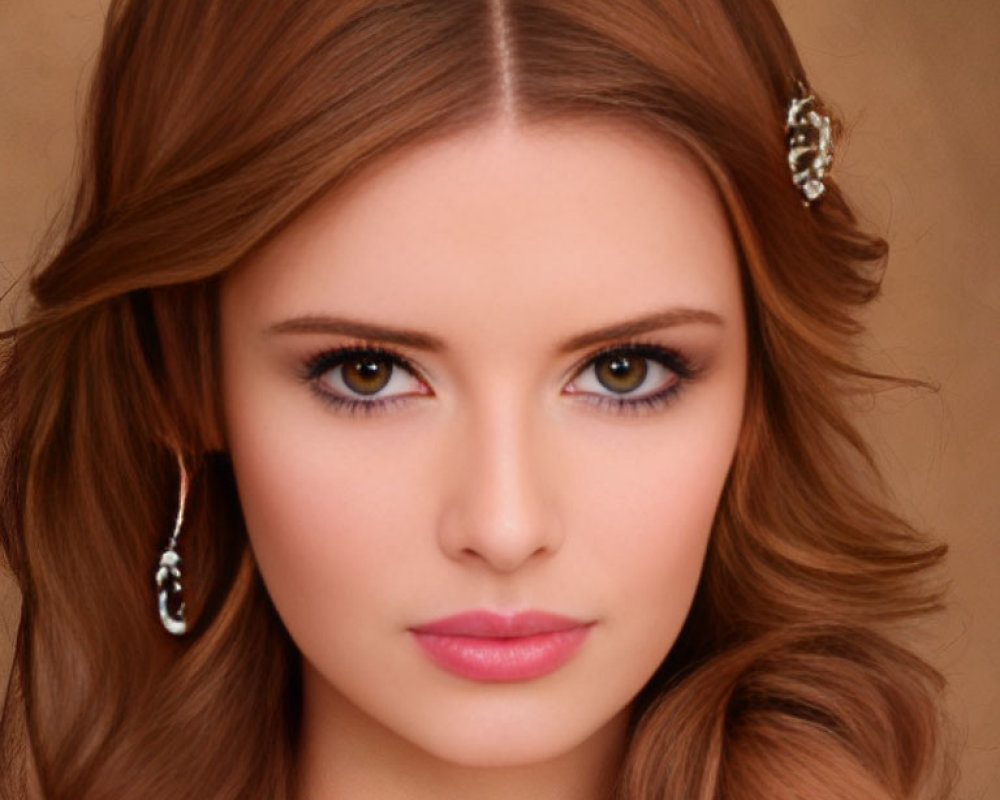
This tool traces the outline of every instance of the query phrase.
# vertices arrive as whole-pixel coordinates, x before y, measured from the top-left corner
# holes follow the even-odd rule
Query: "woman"
[[[927,577],[944,556],[870,494],[874,468],[842,405],[847,394],[880,379],[855,363],[856,310],[877,295],[885,243],[861,232],[829,172],[834,126],[812,94],[781,20],[768,2],[278,2],[173,2],[113,2],[92,99],[87,155],[66,244],[31,280],[34,308],[9,341],[2,383],[7,440],[2,542],[25,599],[4,726],[4,792],[20,797],[26,755],[47,798],[262,797],[886,798],[947,796],[938,740],[937,673],[893,639],[890,625],[937,609],[941,595]]]

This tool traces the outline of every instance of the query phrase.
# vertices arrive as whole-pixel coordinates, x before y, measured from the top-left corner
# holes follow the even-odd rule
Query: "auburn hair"
[[[625,121],[685,146],[702,163],[722,197],[740,256],[750,347],[745,419],[693,606],[677,644],[637,698],[618,799],[744,800],[945,798],[953,782],[942,734],[940,674],[903,644],[898,624],[941,608],[939,567],[945,553],[887,507],[874,461],[848,413],[852,395],[885,384],[858,360],[859,311],[879,293],[887,243],[862,231],[835,181],[821,202],[805,209],[788,171],[784,109],[807,77],[771,0],[319,0],[112,0],[89,102],[75,194],[57,245],[30,273],[30,306],[20,324],[5,332],[0,392],[3,438],[0,543],[24,599],[1,729],[0,797],[20,799],[31,784],[48,800],[292,798],[301,702],[299,657],[269,600],[250,552],[222,432],[218,380],[217,293],[221,278],[322,196],[388,153],[502,119],[527,126],[568,119]],[[189,634],[179,640],[164,633],[156,614],[153,571],[173,521],[178,481],[174,449],[182,453],[194,474],[183,542]]]

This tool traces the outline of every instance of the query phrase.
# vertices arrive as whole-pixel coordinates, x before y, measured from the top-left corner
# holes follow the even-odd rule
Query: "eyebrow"
[[[437,353],[447,350],[444,340],[430,334],[410,329],[396,328],[349,318],[320,315],[305,315],[275,323],[264,330],[267,335],[290,334],[340,334]],[[675,307],[606,326],[576,335],[559,345],[557,353],[566,354],[583,348],[615,339],[633,336],[643,333],[682,325],[699,323],[723,326],[725,320],[719,315],[709,310],[681,307]]]
[[[682,325],[699,323],[723,326],[725,320],[719,315],[709,310],[679,307],[668,309],[610,325],[574,336],[559,346],[558,351],[563,355],[596,344],[615,339],[633,336],[643,333]]]

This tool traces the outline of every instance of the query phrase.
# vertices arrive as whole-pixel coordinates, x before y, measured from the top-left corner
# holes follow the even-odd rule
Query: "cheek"
[[[392,463],[374,447],[353,447],[349,437],[324,436],[310,418],[304,419],[300,413],[286,415],[287,424],[269,429],[255,424],[251,408],[244,410],[233,426],[232,451],[238,486],[248,534],[261,572],[277,608],[292,629],[301,620],[316,619],[317,603],[326,608],[349,609],[358,596],[371,595],[372,581],[384,575],[386,563],[398,562],[414,539],[401,511],[412,507],[419,486],[393,476]]]
[[[664,464],[655,474],[659,480],[650,480],[648,476],[617,488],[618,503],[606,509],[605,520],[617,522],[613,535],[604,537],[599,553],[605,569],[620,577],[616,585],[621,601],[613,605],[628,617],[617,621],[631,629],[652,636],[664,649],[668,648],[686,616],[698,582],[725,472],[697,472],[697,465],[688,463],[688,469],[678,469],[672,464]]]
[[[577,529],[588,533],[586,572],[599,576],[599,585],[616,598],[607,604],[624,616],[618,622],[630,628],[636,636],[652,636],[656,646],[668,649],[688,612],[698,582],[716,513],[730,467],[739,431],[741,406],[727,401],[725,409],[707,404],[678,406],[675,418],[629,437],[614,431],[615,443],[593,440],[575,458],[576,496],[588,499],[578,510]]]
[[[672,480],[666,469],[657,483],[635,482],[626,486],[606,487],[618,500],[594,511],[592,521],[604,520],[597,547],[592,548],[591,555],[600,562],[605,573],[616,576],[615,588],[622,600],[611,607],[619,607],[627,614],[633,614],[637,625],[643,620],[655,627],[673,621],[679,624],[685,617],[699,577],[718,501],[721,481],[709,480],[704,474],[697,480]]]

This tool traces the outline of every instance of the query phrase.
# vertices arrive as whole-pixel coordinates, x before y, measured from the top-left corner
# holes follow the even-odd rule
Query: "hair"
[[[788,33],[770,0],[277,0],[249,5],[221,0],[112,0],[89,102],[74,199],[57,246],[30,271],[30,305],[21,324],[5,332],[0,392],[3,447],[0,543],[24,599],[1,729],[0,797],[21,798],[30,779],[48,800],[292,798],[301,705],[300,660],[266,593],[250,551],[223,436],[218,367],[217,297],[220,279],[320,198],[386,154],[494,121],[529,126],[564,120],[621,121],[682,145],[702,164],[720,193],[739,253],[750,338],[743,430],[717,513],[695,602],[675,647],[637,697],[618,799],[944,798],[954,785],[943,734],[940,674],[901,642],[899,624],[942,608],[938,569],[946,552],[889,509],[874,458],[851,420],[851,396],[886,385],[858,359],[859,311],[877,296],[888,246],[862,230],[836,182],[819,203],[805,209],[786,164],[785,108],[806,78]],[[180,640],[164,633],[156,614],[152,574],[176,510],[176,450],[193,473],[184,538],[184,590],[191,630]]]

